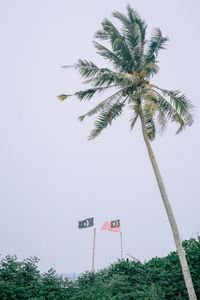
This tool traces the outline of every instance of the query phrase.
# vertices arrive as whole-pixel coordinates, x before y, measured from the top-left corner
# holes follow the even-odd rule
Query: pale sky
[[[120,241],[118,233],[103,232],[99,229],[106,220],[120,219],[124,238],[124,258],[129,254],[143,261],[156,256],[163,256],[175,249],[171,231],[141,134],[140,123],[131,133],[128,113],[121,117],[96,140],[88,142],[87,137],[93,126],[94,119],[87,119],[81,124],[77,117],[91,107],[92,103],[79,103],[75,97],[64,103],[57,102],[57,94],[70,92],[80,89],[82,78],[72,70],[64,70],[60,66],[73,64],[79,58],[87,59],[101,65],[103,60],[95,53],[92,41],[95,32],[101,27],[101,23],[105,17],[115,22],[111,15],[114,10],[125,12],[128,2],[147,21],[149,35],[154,27],[158,27],[170,38],[166,52],[162,51],[159,57],[161,71],[152,81],[166,89],[179,89],[188,96],[196,107],[194,125],[178,136],[174,135],[176,128],[170,124],[164,136],[157,138],[153,145],[183,240],[194,236],[200,232],[199,163],[200,144],[199,137],[200,122],[199,97],[200,44],[199,39],[200,18],[199,17],[200,5],[198,0],[150,0],[121,1],[117,0],[56,0],[0,0],[1,67],[0,72],[1,87],[0,136],[1,143],[0,152],[0,188],[1,210],[0,225],[1,255],[14,254],[20,259],[36,255],[40,258],[40,268],[43,272],[52,267],[58,272],[82,272],[91,269],[92,239],[93,229],[78,230],[77,225],[79,220],[94,216],[97,230],[96,251],[96,268],[102,268],[117,260],[120,256]]]

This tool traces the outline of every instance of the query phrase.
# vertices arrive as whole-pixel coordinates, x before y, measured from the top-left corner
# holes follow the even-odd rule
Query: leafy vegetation
[[[36,257],[23,260],[24,261],[18,261],[16,257],[10,256],[6,256],[0,263],[0,300],[25,300],[29,299],[34,300],[60,300],[67,299],[67,293],[68,281],[57,275],[55,271],[52,269],[42,275],[38,269],[37,264],[39,260]]]
[[[87,272],[83,274],[75,280],[69,280],[57,275],[53,268],[42,275],[38,269],[38,259],[34,258],[26,259],[22,261],[18,261],[16,257],[8,256],[0,261],[0,300],[7,300],[66,300],[110,300],[108,299],[118,300],[187,300],[188,298],[184,282],[178,257],[176,252],[172,252],[168,256],[161,258],[156,257],[147,262],[143,263],[135,260],[121,260],[102,270],[95,272]],[[183,242],[184,247],[189,264],[196,292],[197,298],[200,299],[200,236],[196,239],[191,239]]]

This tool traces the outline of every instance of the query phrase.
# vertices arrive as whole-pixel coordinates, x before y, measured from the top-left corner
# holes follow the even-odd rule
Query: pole
[[[121,259],[123,259],[123,244],[122,237],[122,233],[120,230],[120,239],[121,253]]]
[[[96,229],[94,226],[93,239],[93,245],[92,260],[92,272],[96,271],[95,270],[95,253],[96,239]]]

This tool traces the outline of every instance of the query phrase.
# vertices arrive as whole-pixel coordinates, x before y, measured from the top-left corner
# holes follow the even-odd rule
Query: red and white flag
[[[119,232],[121,231],[120,224],[120,220],[118,219],[119,220],[107,221],[102,225],[101,230],[113,231],[114,232]]]

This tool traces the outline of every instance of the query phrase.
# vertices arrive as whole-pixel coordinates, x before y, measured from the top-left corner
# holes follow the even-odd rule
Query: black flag
[[[88,218],[84,220],[78,222],[78,228],[81,229],[91,227],[95,226],[94,225],[94,217],[90,218]]]
[[[118,219],[119,220],[115,220],[111,221],[111,228],[116,228],[120,227],[120,220]]]

